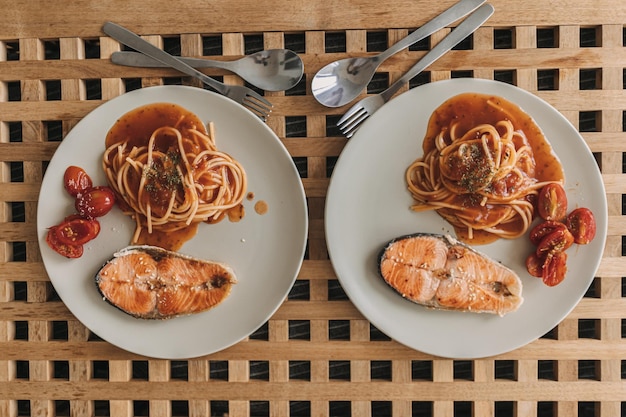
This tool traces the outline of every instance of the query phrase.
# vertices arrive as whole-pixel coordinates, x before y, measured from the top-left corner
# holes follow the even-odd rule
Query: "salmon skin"
[[[518,309],[523,301],[521,280],[514,271],[448,235],[417,233],[396,238],[386,244],[380,254],[379,261],[379,272],[386,283],[405,298],[418,304],[438,309],[492,313],[502,316]]]
[[[201,260],[153,246],[141,246],[130,246],[119,251],[97,273],[95,279],[98,290],[106,301],[128,314],[141,319],[165,319],[197,313],[213,308],[224,300],[230,293],[232,286],[237,281],[234,272],[227,264]]]

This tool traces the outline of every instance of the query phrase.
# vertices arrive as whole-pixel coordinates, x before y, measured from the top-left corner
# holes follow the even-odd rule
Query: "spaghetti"
[[[120,197],[122,210],[136,221],[136,228],[131,243],[138,243],[142,233],[173,232],[193,226],[201,222],[215,222],[221,220],[228,212],[240,206],[246,194],[247,182],[246,174],[241,164],[227,154],[216,149],[214,126],[209,123],[209,132],[192,114],[177,106],[157,103],[156,107],[141,108],[126,116],[127,120],[140,115],[145,123],[144,127],[134,131],[128,131],[129,120],[118,121],[121,132],[112,127],[107,138],[107,146],[103,156],[103,167],[110,185]]]
[[[522,112],[501,99],[469,93],[451,99],[435,112],[429,123],[429,131],[423,145],[425,155],[412,163],[406,171],[406,183],[415,203],[410,209],[420,212],[433,209],[453,226],[460,240],[475,243],[486,243],[498,238],[516,238],[524,234],[533,220],[534,210],[533,201],[539,190],[548,183],[563,180],[562,169],[556,157],[550,152],[545,152],[549,147],[542,135],[527,136],[516,124],[520,125],[520,115],[514,111]],[[459,106],[479,108],[472,117],[458,117]],[[535,161],[537,157],[543,162],[548,159],[559,166],[546,170]],[[528,130],[535,133],[541,132],[537,128]],[[531,119],[526,115],[525,122]]]

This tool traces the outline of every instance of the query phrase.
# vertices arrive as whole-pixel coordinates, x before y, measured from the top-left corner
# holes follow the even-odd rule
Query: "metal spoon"
[[[330,63],[317,72],[312,81],[312,94],[320,103],[328,107],[340,107],[355,99],[371,80],[376,70],[382,62],[391,56],[452,23],[471,12],[487,0],[462,0],[383,52],[374,56],[357,58],[348,58]]]
[[[298,84],[304,72],[304,65],[297,53],[287,49],[271,49],[257,52],[233,61],[222,61],[199,58],[177,57],[194,68],[216,68],[228,70],[240,76],[246,81],[259,88],[268,91],[283,91],[291,88]],[[141,53],[128,51],[119,51],[112,54],[111,59],[114,64],[137,67],[166,67],[165,65]]]

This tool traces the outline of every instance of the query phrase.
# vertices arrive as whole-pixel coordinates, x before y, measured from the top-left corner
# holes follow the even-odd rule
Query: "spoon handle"
[[[111,22],[106,22],[103,26],[103,31],[114,39],[163,63],[179,71],[191,76],[196,77],[222,94],[226,94],[226,86],[220,82],[209,77],[161,49],[148,42],[133,32],[121,26]]]
[[[144,54],[130,51],[118,51],[111,54],[111,61],[116,64],[119,65],[135,67],[146,67],[157,68],[170,67]],[[230,65],[226,62],[202,58],[182,57],[177,57],[178,59],[195,68],[209,68],[230,69]]]
[[[378,55],[379,60],[383,61],[402,50],[427,37],[439,30],[453,23],[459,19],[475,10],[487,0],[462,0],[454,5],[419,28]]]
[[[495,8],[490,4],[485,4],[469,16],[416,63],[411,69],[384,91],[380,94],[387,101],[405,84],[421,72],[439,58],[479,28],[493,13]]]

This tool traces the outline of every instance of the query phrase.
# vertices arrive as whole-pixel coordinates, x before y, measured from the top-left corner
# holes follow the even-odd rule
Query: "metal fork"
[[[103,27],[103,31],[110,36],[120,42],[158,61],[186,74],[197,78],[221,94],[241,104],[265,122],[271,111],[272,105],[268,100],[248,87],[233,85],[227,85],[212,78],[195,69],[179,59],[163,50],[151,44],[131,31],[117,24],[110,22],[106,22]]]
[[[393,96],[401,87],[472,33],[477,29],[493,14],[494,8],[489,4],[484,4],[469,16],[433,48],[406,73],[385,90],[381,93],[362,99],[347,111],[342,118],[338,121],[337,125],[342,132],[347,138],[351,138],[362,123],[393,97]]]

